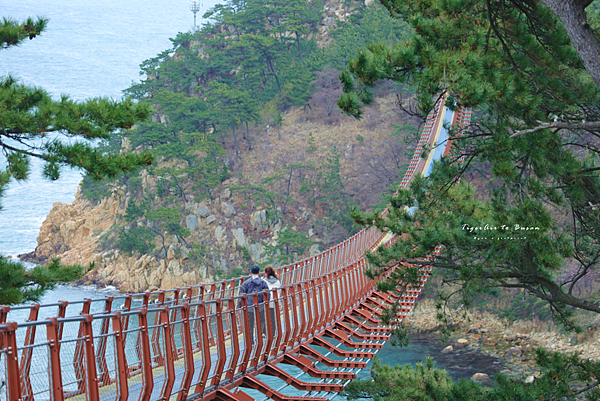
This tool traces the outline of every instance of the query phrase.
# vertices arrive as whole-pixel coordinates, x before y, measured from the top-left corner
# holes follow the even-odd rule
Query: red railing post
[[[301,318],[300,321],[300,328],[297,333],[299,337],[298,340],[302,339],[303,334],[306,333],[307,324],[307,320],[306,316],[307,312],[307,306],[305,303],[304,298],[303,287],[303,283],[298,283],[297,286],[298,292],[297,290],[298,296],[298,304],[300,309],[299,312]]]
[[[290,287],[291,293],[290,297],[291,299],[291,308],[290,310],[292,314],[294,327],[290,337],[289,343],[288,341],[287,345],[289,347],[293,347],[297,339],[297,336],[299,332],[299,327],[297,301],[296,290],[297,292],[297,284],[295,284]]]
[[[201,329],[202,347],[203,361],[204,363],[203,370],[200,376],[199,381],[195,388],[194,392],[202,396],[206,387],[207,381],[211,366],[211,360],[209,340],[208,335],[208,331],[207,316],[205,302],[201,301],[198,306],[198,313],[201,324],[200,325]]]
[[[280,297],[276,297],[274,300],[275,312],[275,323],[277,330],[277,337],[275,343],[272,348],[271,356],[277,356],[278,353],[283,342],[283,337],[281,319],[281,308]],[[274,293],[277,294],[277,292]]]
[[[229,311],[231,314],[231,335],[233,352],[231,358],[231,362],[229,370],[226,375],[226,379],[232,381],[234,377],[238,361],[240,356],[239,339],[239,332],[237,322],[237,313],[235,305],[235,300],[232,293],[229,302]]]
[[[142,372],[142,389],[140,393],[139,401],[149,401],[151,396],[154,385],[152,370],[152,355],[151,355],[148,323],[147,308],[143,308],[139,310],[138,319],[139,317],[138,329],[139,327],[138,344],[140,349],[139,353]]]
[[[267,289],[263,299],[264,303],[263,309],[264,307],[265,322],[266,328],[265,326],[266,338],[266,344],[264,348],[263,359],[266,363],[268,361],[269,355],[273,342],[273,330],[270,311],[270,293]]]
[[[251,313],[248,308],[247,303],[247,294],[243,294],[243,296],[241,299],[242,321],[244,332],[244,356],[240,370],[244,375],[246,372],[250,358],[251,353],[252,349],[252,341],[250,333],[251,328],[249,322],[249,313]]]
[[[162,367],[165,363],[165,358],[159,343],[159,330],[153,330],[151,336],[151,345],[154,357],[152,361]],[[158,305],[164,306],[165,302],[165,292],[163,289],[158,295]],[[154,319],[154,326],[157,326],[161,320],[161,313],[157,312],[156,311]]]
[[[77,341],[75,346],[75,350],[73,358],[73,362],[75,374],[78,382],[78,391],[84,391],[86,386],[85,379],[86,376],[85,371],[85,365],[83,361],[85,357],[85,342]],[[85,297],[82,309],[79,315],[89,315],[91,303],[91,299]],[[85,321],[81,321],[78,331],[77,339],[85,336]],[[62,335],[62,329],[61,332]]]
[[[98,381],[94,345],[93,329],[92,325],[93,317],[92,315],[87,314],[83,316],[82,328],[84,351],[86,363],[85,364],[85,372],[82,373],[86,380],[86,400],[91,401],[99,400]]]
[[[64,395],[62,381],[62,375],[60,358],[59,327],[58,319],[54,317],[48,319],[47,327],[46,328],[49,347],[48,360],[49,358],[49,371],[48,369],[50,388],[49,387],[50,398],[54,401],[64,401]]]
[[[20,375],[22,379],[22,396],[23,400],[33,399],[33,394],[29,374],[30,374],[31,362],[33,351],[32,347],[23,349],[20,364]],[[35,343],[35,337],[37,326],[28,326],[23,346],[27,347]],[[40,306],[38,303],[32,303],[30,311],[30,315],[28,321],[32,322],[37,320]]]
[[[218,356],[217,364],[215,367],[215,374],[212,381],[211,385],[215,385],[218,386],[221,380],[226,361],[225,339],[224,330],[223,317],[222,313],[223,305],[221,299],[217,299],[216,304],[216,315],[217,337],[218,341],[217,345],[219,358]]]
[[[247,313],[254,313],[254,325],[256,328],[256,334],[255,341],[253,345],[253,349],[255,349],[254,355],[250,365],[255,369],[257,368],[260,356],[260,352],[262,349],[263,344],[262,333],[262,326],[260,310],[260,306],[258,302],[258,294],[254,292],[251,296],[253,301],[252,310]],[[250,327],[250,331],[254,329],[254,327]]]
[[[170,398],[175,378],[173,343],[173,338],[170,325],[170,321],[169,306],[163,306],[163,309],[159,312],[160,318],[160,324],[163,329],[163,340],[165,357],[163,362],[165,367],[165,379],[159,400],[166,401]]]
[[[8,327],[4,332],[6,355],[6,373],[7,401],[21,401],[21,380],[19,372],[19,365],[17,345],[16,332],[18,327],[17,323],[11,322],[7,323],[3,323]]]
[[[182,401],[186,400],[188,395],[194,373],[193,349],[191,335],[191,329],[189,320],[190,310],[189,303],[185,302],[181,310],[182,328],[182,340],[184,349],[185,373],[181,385],[181,390],[177,398],[178,401]],[[191,296],[191,287],[188,291],[188,300]]]
[[[98,347],[96,351],[96,357],[98,360],[100,370],[99,375],[99,382],[104,385],[110,384],[111,378],[108,370],[108,366],[106,360],[106,355],[107,339],[106,335],[108,332],[110,320],[105,318],[102,322]],[[108,296],[105,300],[105,313],[110,313],[114,297]]]
[[[288,287],[282,287],[281,290],[282,297],[284,305],[284,320],[286,328],[285,338],[283,340],[281,344],[281,350],[286,352],[287,345],[290,340],[292,329],[291,331],[290,309],[290,305],[288,293]]]
[[[114,345],[116,364],[115,370],[116,372],[115,377],[116,381],[117,401],[126,401],[129,395],[127,379],[128,376],[127,371],[127,360],[125,352],[125,337],[123,331],[123,325],[121,319],[121,312],[117,311],[112,319],[114,338]]]

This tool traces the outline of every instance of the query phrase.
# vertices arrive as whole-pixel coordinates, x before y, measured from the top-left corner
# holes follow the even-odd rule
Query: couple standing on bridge
[[[260,278],[260,267],[255,264],[250,267],[251,277],[242,284],[240,288],[240,294],[246,294],[259,293],[258,298],[260,321],[260,326],[262,329],[262,336],[266,335],[265,309],[264,300],[264,296],[261,292],[268,289],[267,298],[269,298],[272,290],[275,295],[277,294],[276,289],[281,287],[281,283],[277,277],[275,272],[272,266],[266,266],[265,271],[264,278]],[[254,308],[251,308],[255,297],[248,297],[248,311],[250,330],[250,337],[254,345],[254,333],[257,328],[255,322],[255,315]],[[276,328],[275,319],[275,303],[271,300],[269,304],[272,331],[275,332]],[[239,306],[241,308],[241,299]]]

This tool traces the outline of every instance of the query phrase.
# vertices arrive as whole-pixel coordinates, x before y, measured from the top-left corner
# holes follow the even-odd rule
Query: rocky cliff
[[[300,184],[296,181],[291,182],[291,199],[286,208],[284,228],[281,218],[270,218],[267,210],[235,187],[249,183],[260,183],[266,176],[271,176],[288,163],[296,163],[299,155],[305,165],[315,165],[327,158],[329,149],[336,145],[340,150],[341,174],[347,191],[356,194],[356,203],[364,205],[371,202],[393,182],[394,174],[387,178],[385,172],[401,162],[402,147],[396,139],[390,137],[390,122],[399,120],[394,106],[395,96],[377,98],[374,105],[366,110],[371,118],[358,121],[348,117],[340,117],[336,124],[320,121],[311,110],[294,109],[285,114],[280,134],[281,139],[265,137],[257,138],[254,151],[245,153],[236,163],[237,167],[232,172],[233,177],[218,185],[208,197],[198,202],[171,203],[179,209],[179,224],[189,230],[189,236],[180,239],[173,235],[165,235],[165,252],[156,252],[163,246],[160,237],[155,238],[155,251],[145,254],[124,252],[117,246],[119,229],[133,226],[124,219],[128,202],[138,200],[143,194],[156,193],[157,179],[146,170],[139,172],[141,188],[134,194],[127,185],[112,186],[112,194],[96,202],[88,200],[79,188],[73,204],[56,203],[42,225],[35,251],[29,254],[21,255],[21,259],[42,263],[53,257],[60,257],[63,263],[87,265],[93,262],[95,267],[82,279],[85,284],[113,285],[126,292],[172,288],[212,281],[235,268],[245,267],[250,263],[264,263],[267,258],[267,248],[277,246],[281,232],[287,229],[303,235],[311,241],[302,255],[290,254],[293,259],[314,254],[340,240],[347,234],[331,232],[336,229],[322,225],[323,211],[310,205],[300,194]],[[141,219],[134,225],[153,224]],[[306,153],[307,145],[314,148]]]
[[[260,263],[265,261],[265,244],[276,244],[280,223],[269,223],[265,209],[248,213],[243,209],[238,210],[233,204],[239,201],[232,198],[229,186],[235,183],[235,179],[224,182],[218,190],[218,196],[213,199],[195,203],[186,203],[182,223],[192,233],[186,239],[187,244],[203,244],[202,251],[194,255],[194,248],[181,243],[175,236],[165,236],[167,250],[165,258],[149,254],[129,254],[111,246],[111,238],[115,236],[115,227],[122,222],[127,198],[125,186],[95,205],[78,192],[72,205],[56,202],[43,224],[38,237],[36,251],[26,255],[21,255],[21,259],[42,263],[53,257],[60,257],[62,262],[69,265],[78,264],[86,266],[93,262],[93,268],[81,281],[86,284],[113,285],[126,292],[133,292],[180,287],[215,281],[215,272],[231,270],[231,266],[242,266],[249,260]],[[310,249],[311,254],[319,252],[319,245],[313,245]],[[315,242],[321,241],[313,236]],[[148,179],[143,184],[148,185]]]

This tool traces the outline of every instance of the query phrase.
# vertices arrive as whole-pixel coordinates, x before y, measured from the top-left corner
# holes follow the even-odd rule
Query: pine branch
[[[517,132],[508,131],[512,132],[510,136],[511,138],[532,133],[537,132],[544,129],[558,129],[581,130],[593,131],[599,129],[600,129],[600,121],[577,123],[553,122],[545,122],[538,121],[539,125],[536,127],[530,129],[515,131]]]

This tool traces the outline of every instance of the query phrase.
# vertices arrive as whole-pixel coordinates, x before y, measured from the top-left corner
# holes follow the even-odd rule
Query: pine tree
[[[371,45],[352,60],[342,79],[346,93],[337,103],[348,113],[360,117],[362,104],[372,101],[371,89],[379,80],[388,79],[418,86],[417,95],[421,112],[428,113],[440,93],[449,93],[449,108],[470,107],[474,109],[472,123],[467,131],[451,133],[453,152],[435,166],[429,179],[417,178],[408,190],[403,190],[391,199],[390,213],[384,219],[377,215],[355,216],[359,222],[390,230],[405,239],[372,255],[370,259],[383,269],[403,260],[418,265],[431,264],[438,268],[445,282],[460,290],[452,293],[457,302],[468,305],[476,294],[493,292],[498,288],[518,288],[548,303],[556,318],[570,329],[578,329],[572,318],[573,309],[580,309],[600,313],[599,293],[581,293],[576,289],[600,265],[600,185],[598,159],[600,155],[600,92],[574,48],[566,30],[553,13],[538,1],[489,1],[435,0],[427,1],[382,1],[392,15],[408,22],[415,33],[407,42]],[[487,188],[473,188],[465,176],[476,164],[491,174]],[[391,288],[412,272],[401,269],[392,274],[393,282],[381,285]],[[423,261],[441,245],[441,255],[432,262]],[[597,27],[596,20],[590,16],[590,24]]]
[[[0,166],[0,200],[3,191],[12,179],[19,181],[28,179],[31,158],[36,158],[44,161],[43,175],[52,180],[58,179],[61,167],[81,168],[90,178],[98,180],[108,177],[114,177],[122,172],[130,172],[153,161],[150,154],[106,153],[92,145],[96,139],[109,140],[115,131],[127,129],[148,116],[148,108],[129,99],[118,101],[102,98],[91,99],[85,102],[74,102],[64,95],[56,101],[44,89],[23,85],[11,76],[0,77],[0,150],[5,158],[4,166]],[[22,264],[0,256],[0,304],[14,304],[36,300],[47,290],[59,283],[72,281],[86,272],[79,266],[63,266],[57,258],[46,265],[28,269]],[[35,19],[29,18],[22,23],[5,17],[0,24],[0,49],[5,50],[23,43],[27,39],[33,39],[47,27],[48,19],[39,18]]]
[[[4,169],[0,169],[0,194],[11,178],[24,181],[28,176],[31,157],[41,159],[45,163],[43,173],[45,177],[54,180],[59,178],[61,167],[66,166],[81,169],[94,179],[113,177],[122,172],[132,171],[142,165],[149,165],[153,158],[147,153],[139,154],[105,154],[93,147],[93,141],[97,139],[108,139],[114,131],[126,129],[148,116],[148,108],[129,99],[118,101],[102,98],[91,99],[85,102],[74,102],[64,95],[58,100],[54,100],[44,89],[23,85],[10,76],[0,78],[0,148],[6,159]],[[41,34],[47,25],[47,20],[43,18],[28,19],[21,24],[11,19],[4,18],[0,28],[0,45],[3,50],[19,45],[28,38],[32,39]],[[69,142],[61,140],[69,138]]]

